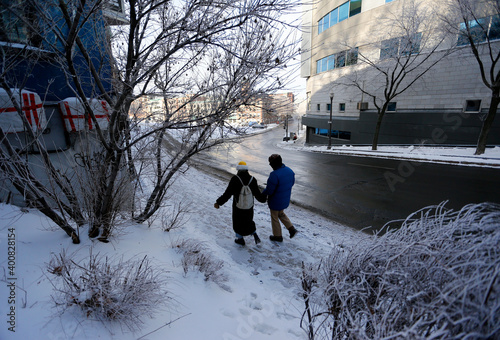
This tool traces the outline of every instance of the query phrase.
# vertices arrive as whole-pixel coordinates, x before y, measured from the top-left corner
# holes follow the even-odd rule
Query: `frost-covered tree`
[[[464,0],[449,0],[448,2],[450,9],[449,14],[442,16],[444,21],[447,25],[449,30],[457,36],[457,47],[463,49],[470,49],[478,65],[480,76],[484,84],[491,92],[491,98],[487,115],[483,122],[477,144],[475,154],[480,155],[484,153],[487,143],[489,133],[493,124],[500,101],[500,43],[498,40],[500,37],[500,2],[491,0],[486,1]]]
[[[348,49],[344,57],[346,65],[351,65],[352,72],[339,78],[334,84],[334,88],[348,87],[357,89],[372,102],[378,113],[372,144],[372,149],[377,151],[379,135],[383,119],[391,104],[397,97],[406,91],[425,76],[433,67],[450,53],[452,49],[445,47],[446,37],[433,19],[434,10],[429,4],[419,0],[405,0],[395,3],[392,9],[376,20],[377,24],[370,33],[366,41],[350,41],[347,36],[342,44]]]
[[[74,236],[76,243],[78,238],[71,225],[89,224],[89,236],[100,236],[104,242],[111,233],[115,220],[126,205],[131,213],[129,217],[138,222],[147,221],[162,206],[171,181],[193,155],[223,142],[228,118],[242,106],[255,104],[261,95],[271,93],[284,87],[290,74],[292,59],[300,53],[295,46],[289,24],[281,20],[281,16],[293,10],[297,3],[289,0],[207,0],[125,0],[125,22],[103,29],[104,14],[111,2],[105,0],[61,0],[45,1],[29,0],[22,3],[15,1],[2,1],[2,18],[15,18],[16,23],[10,29],[24,28],[37,33],[26,41],[26,47],[13,57],[5,44],[0,46],[3,53],[0,74],[0,85],[5,89],[23,89],[23,80],[9,76],[19,65],[19,60],[29,55],[30,67],[36,67],[36,61],[42,58],[58,68],[57,80],[62,78],[84,109],[84,116],[97,128],[85,139],[93,141],[83,145],[74,169],[57,169],[50,157],[42,157],[50,184],[32,175],[28,158],[17,157],[7,138],[2,138],[1,169],[32,205],[43,211],[52,210],[48,216]],[[106,101],[109,108],[109,122],[106,127],[101,127],[92,102],[93,97]],[[154,96],[163,102],[160,111],[139,114],[140,101],[147,96]],[[48,154],[38,135],[34,134],[30,138],[42,156]],[[89,44],[88,36],[105,34],[108,44]],[[141,121],[157,121],[145,128]],[[108,64],[112,64],[112,72],[105,71]],[[2,23],[2,33],[10,30]],[[16,109],[23,116],[19,104]]]

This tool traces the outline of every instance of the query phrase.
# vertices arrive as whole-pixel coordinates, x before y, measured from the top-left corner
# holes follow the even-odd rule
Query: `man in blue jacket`
[[[268,195],[268,205],[270,209],[272,227],[273,235],[269,237],[271,241],[282,242],[283,240],[280,222],[282,222],[289,232],[290,238],[294,237],[297,231],[294,227],[284,211],[290,204],[291,191],[295,181],[295,176],[293,171],[282,163],[282,157],[278,154],[272,154],[269,158],[269,164],[273,169],[268,178],[266,187],[262,194]]]

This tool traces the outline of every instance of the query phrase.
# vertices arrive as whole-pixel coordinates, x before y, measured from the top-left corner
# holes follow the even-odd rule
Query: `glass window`
[[[465,112],[479,112],[480,110],[481,104],[481,100],[466,100]]]
[[[389,102],[387,108],[386,112],[394,112],[396,111],[397,103],[398,102]]]
[[[343,131],[335,130],[331,130],[330,132],[330,136],[333,138],[337,138],[350,140],[351,138],[351,132],[349,131]],[[315,128],[315,134],[322,136],[327,136],[329,135],[328,131],[330,130],[326,129]]]
[[[392,2],[394,0],[385,0],[386,3]]]
[[[329,70],[333,70],[335,67],[335,55],[331,55],[327,57],[328,60],[327,65],[328,63],[327,69]]]
[[[318,105],[317,103],[317,111],[320,111],[320,107],[321,108],[319,103]]]
[[[469,33],[474,43],[480,43],[486,41],[486,37],[490,40],[496,40],[500,39],[500,15],[495,15],[493,16],[487,17],[475,20],[468,22],[468,28],[465,23],[461,23],[459,27],[460,32],[459,32],[457,44],[458,46],[462,46],[470,44],[469,37]]]
[[[36,16],[36,10],[33,4],[27,4],[19,0],[0,0],[0,41],[5,41],[26,44],[37,47],[41,46],[42,39],[37,28],[39,20]],[[9,8],[12,10],[4,10],[4,8]]]
[[[349,2],[347,2],[342,5],[338,7],[339,15],[339,19],[338,21],[340,22],[348,18],[349,14]]]
[[[324,31],[330,27],[331,26],[329,22],[330,18],[329,14],[324,17],[323,18],[323,31]]]
[[[330,111],[331,109],[331,104],[329,103],[325,104],[327,105],[327,111]]]
[[[489,18],[483,18],[475,20],[469,21],[467,26],[464,22],[460,24],[460,29],[459,38],[457,44],[461,46],[469,44],[469,35],[474,43],[480,43],[485,41],[489,22]]]
[[[344,51],[342,52],[337,53],[336,58],[336,65],[334,65],[338,68],[339,67],[344,67],[345,65],[346,56],[346,52]]]
[[[321,72],[324,72],[328,70],[327,65],[328,67],[328,58],[324,58],[323,57],[322,62]]]
[[[358,47],[348,51],[343,51],[336,54],[330,55],[324,58],[320,59],[316,61],[316,73],[319,73],[335,69],[336,68],[357,64],[358,54]]]
[[[488,36],[490,40],[495,40],[500,39],[500,15],[496,15],[491,17],[491,24]]]
[[[351,138],[351,132],[349,131],[339,131],[339,138],[342,139],[350,140]]]
[[[339,103],[339,111],[341,112],[345,112],[345,103]]]
[[[361,12],[362,0],[349,0],[340,6],[336,8],[318,21],[318,34],[322,33],[323,31],[339,22],[344,20]]]
[[[409,37],[402,37],[401,40],[401,54],[406,56],[419,53],[420,49],[421,35],[421,33],[417,33]]]
[[[381,61],[382,60],[392,58],[398,55],[399,46],[400,40],[400,38],[392,38],[394,39],[390,39],[382,41],[380,56]]]
[[[360,0],[351,0],[350,3],[350,8],[349,15],[350,17],[360,13],[361,11],[361,5],[362,1]]]
[[[358,56],[358,49],[357,47],[347,52],[347,56],[346,65],[348,66],[357,64]]]
[[[332,26],[338,23],[338,8],[335,8],[334,10],[330,12],[330,26]]]
[[[316,134],[324,136],[327,136],[328,134],[328,130],[326,129],[322,129],[316,128]]]

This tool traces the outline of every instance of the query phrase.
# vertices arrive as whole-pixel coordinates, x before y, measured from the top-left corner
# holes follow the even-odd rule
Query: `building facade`
[[[101,99],[103,92],[113,96],[113,61],[109,54],[110,42],[110,25],[123,25],[126,21],[124,13],[123,0],[108,1],[105,6],[96,11],[79,26],[81,43],[85,48],[87,54],[83,55],[76,47],[72,53],[72,67],[80,79],[81,90],[89,100],[89,104],[94,113],[96,120],[92,121],[85,114],[80,102],[76,99],[76,86],[69,78],[67,66],[59,57],[64,54],[64,47],[59,36],[65,37],[70,30],[65,23],[64,16],[56,2],[46,1],[0,0],[0,67],[2,71],[0,91],[0,126],[8,142],[2,141],[0,148],[5,149],[7,144],[16,151],[24,155],[29,162],[33,174],[45,181],[47,177],[44,163],[29,131],[14,106],[12,98],[16,99],[22,111],[32,128],[36,138],[44,147],[53,163],[63,171],[76,167],[81,150],[94,144],[95,123],[98,123],[102,130],[107,130],[110,108],[108,103]],[[24,205],[24,199],[11,184],[8,178],[0,178],[0,202],[10,200],[13,204]],[[95,86],[87,60],[91,60],[103,87]],[[5,88],[13,93],[8,93]]]
[[[149,95],[136,99],[132,105],[129,115],[135,119],[146,120],[163,121],[167,118],[182,121],[195,120],[201,112],[213,110],[219,105],[218,100],[207,96],[200,96],[196,97],[189,95],[169,98],[165,101],[164,96]],[[281,122],[285,120],[287,116],[291,116],[295,113],[294,98],[294,94],[290,92],[288,93],[270,94],[262,95],[250,103],[242,106],[230,116],[229,122],[235,125],[246,126],[250,124],[257,123],[267,124]]]
[[[405,64],[408,76],[399,84],[400,88],[409,87],[389,101],[380,132],[379,144],[454,144],[475,145],[491,98],[491,92],[482,81],[477,62],[468,44],[460,35],[461,23],[456,21],[456,31],[446,28],[443,19],[449,11],[444,2],[428,0],[321,0],[311,5],[305,5],[301,76],[306,78],[307,110],[301,122],[307,127],[306,142],[314,144],[327,144],[330,130],[332,144],[371,144],[378,115],[377,105],[382,107],[385,88],[385,76],[393,77],[396,68],[391,68],[391,63]],[[500,37],[500,21],[497,14],[486,10],[481,12],[481,22],[487,28],[487,38],[493,42]],[[497,118],[489,139],[489,144],[500,144],[500,125]],[[416,77],[424,69],[429,69],[422,76]]]

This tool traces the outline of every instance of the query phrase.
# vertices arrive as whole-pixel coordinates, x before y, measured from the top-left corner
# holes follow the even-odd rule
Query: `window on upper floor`
[[[347,19],[349,16],[349,2],[347,2],[338,7],[339,18],[338,22],[340,22]]]
[[[389,39],[382,41],[381,45],[380,58],[382,60],[392,58],[398,55],[400,38],[392,38],[394,39]]]
[[[358,48],[355,48],[348,51],[347,50],[346,66],[354,65],[357,64],[358,60]]]
[[[389,39],[382,41],[381,45],[380,58],[382,60],[392,58],[396,58],[400,56],[407,56],[419,53],[420,51],[421,37],[421,33],[417,33],[407,37],[401,37]]]
[[[362,1],[360,0],[351,0],[350,3],[349,13],[349,17],[351,17],[361,12],[361,5]]]
[[[33,4],[26,4],[19,0],[0,0],[1,8],[5,8],[5,10],[0,11],[0,41],[25,44],[36,47],[41,46],[42,39],[39,33],[35,11]]]
[[[459,33],[457,43],[458,46],[462,46],[470,44],[469,35],[474,43],[478,43],[485,42],[487,39],[492,40],[496,40],[500,39],[500,15],[495,15],[470,21],[466,24],[465,22],[460,24],[459,29]]]
[[[316,73],[320,73],[338,68],[357,64],[358,60],[358,47],[350,50],[338,52],[338,53],[325,57],[321,59],[317,60],[317,68]]]
[[[346,55],[346,51],[343,51],[336,54],[336,58],[335,67],[337,68],[344,67],[345,65]]]
[[[422,35],[421,33],[417,33],[407,37],[409,36],[402,37],[400,43],[400,53],[405,56],[411,55],[412,54],[416,54],[420,52],[421,39]]]
[[[318,21],[318,35],[330,27],[344,20],[357,14],[361,13],[362,0],[349,0],[333,10],[327,14]]]

